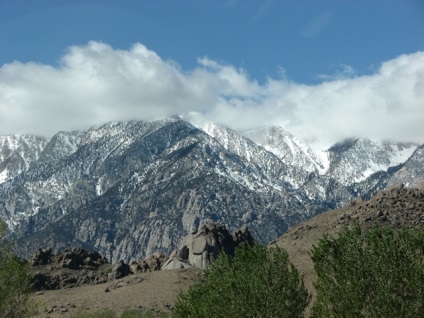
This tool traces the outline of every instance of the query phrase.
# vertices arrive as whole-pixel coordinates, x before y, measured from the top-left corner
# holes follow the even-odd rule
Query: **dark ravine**
[[[17,253],[27,258],[40,247],[51,247],[54,253],[70,247],[77,247],[97,251],[113,263],[122,260],[129,262],[157,252],[168,255],[177,247],[184,234],[196,231],[204,224],[214,222],[225,224],[231,232],[247,223],[253,236],[266,244],[284,233],[290,227],[327,210],[345,206],[360,196],[365,198],[386,187],[402,183],[414,187],[424,180],[422,146],[413,152],[417,145],[392,143],[377,143],[363,139],[351,140],[345,145],[329,149],[329,168],[324,172],[324,165],[317,156],[312,156],[312,150],[281,129],[266,129],[250,132],[247,138],[227,128],[212,124],[205,127],[197,127],[177,118],[156,121],[112,123],[86,131],[60,132],[49,140],[32,137],[0,137],[0,218],[8,223],[11,235],[17,243]],[[392,159],[406,149],[412,154],[405,162],[394,164]],[[367,176],[374,166],[390,167]],[[283,153],[292,150],[289,157]]]

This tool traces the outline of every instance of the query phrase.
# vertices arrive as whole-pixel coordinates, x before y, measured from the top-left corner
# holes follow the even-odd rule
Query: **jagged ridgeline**
[[[411,143],[374,142],[366,139],[349,140],[318,153],[280,127],[265,127],[240,134],[219,125],[189,123],[178,118],[147,122],[138,121],[111,123],[86,131],[60,132],[49,140],[32,136],[0,136],[0,218],[7,222],[20,255],[27,257],[40,247],[52,247],[54,251],[77,246],[90,250],[96,250],[110,261],[138,259],[155,252],[169,253],[176,248],[184,234],[198,230],[202,224],[213,222],[223,223],[232,231],[247,223],[254,238],[266,243],[281,235],[291,226],[322,212],[346,205],[358,196],[367,197],[373,192],[401,183],[415,188],[424,181],[423,146]]]

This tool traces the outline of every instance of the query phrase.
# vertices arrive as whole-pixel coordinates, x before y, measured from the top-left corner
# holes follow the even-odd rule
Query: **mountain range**
[[[266,244],[283,234],[290,227],[325,211],[344,206],[360,197],[365,198],[380,190],[400,184],[410,187],[420,186],[424,181],[424,145],[384,141],[378,142],[363,138],[345,140],[325,150],[316,151],[281,127],[269,126],[240,133],[214,123],[188,122],[177,117],[153,121],[134,121],[110,123],[84,131],[60,132],[48,139],[35,136],[0,136],[0,218],[6,221],[20,255],[27,257],[40,247],[51,247],[57,251],[74,245],[97,251],[112,261],[138,259],[157,251],[167,254],[176,248],[185,233],[195,231],[204,223],[217,222],[225,224],[231,230],[247,224],[253,236]]]

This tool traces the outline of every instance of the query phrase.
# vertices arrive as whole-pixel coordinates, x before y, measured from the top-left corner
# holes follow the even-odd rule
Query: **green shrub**
[[[240,317],[246,318],[251,317],[303,317],[303,312],[309,301],[309,295],[297,270],[289,262],[287,251],[280,248],[274,248],[268,249],[264,246],[256,244],[252,246],[242,245],[236,249],[234,258],[223,253],[207,267],[204,280],[190,287],[188,292],[180,294],[175,305],[174,316],[182,318],[223,317],[235,318]]]
[[[170,316],[162,312],[157,314],[150,310],[134,309],[126,309],[119,318],[151,318],[160,317],[164,318]],[[104,311],[92,313],[79,313],[76,318],[113,318],[117,317],[116,313],[113,311],[109,309],[105,309]]]
[[[121,318],[136,318],[149,317],[147,316],[142,316],[143,314],[141,310],[137,309],[127,309],[122,313]],[[152,315],[151,317],[153,317]]]
[[[0,221],[0,317],[8,317],[12,318],[19,317],[24,317],[28,316],[31,309],[29,302],[30,291],[30,274],[29,267],[26,261],[18,258],[12,251],[12,246],[9,241],[3,240],[7,230],[5,223]]]
[[[109,309],[105,309],[105,310],[99,312],[79,313],[77,316],[77,318],[114,318],[116,317],[116,313],[113,311]]]
[[[315,285],[317,292],[317,298],[313,307],[313,317],[424,317],[424,229],[418,229],[393,231],[389,228],[375,226],[364,233],[356,223],[352,228],[345,228],[337,239],[327,236],[321,239],[318,245],[314,246],[311,254],[317,276],[317,281]]]
[[[161,312],[157,313],[151,310],[133,309],[127,309],[122,313],[121,318],[157,318],[155,317],[164,318],[169,317],[169,315],[165,313]]]

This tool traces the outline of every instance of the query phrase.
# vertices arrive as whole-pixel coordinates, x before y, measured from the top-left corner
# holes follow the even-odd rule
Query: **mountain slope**
[[[96,250],[113,262],[122,259],[127,261],[158,251],[168,254],[175,248],[184,234],[193,231],[206,222],[218,222],[226,224],[230,231],[247,224],[255,237],[266,243],[283,233],[291,226],[325,211],[346,205],[359,195],[365,197],[382,187],[422,175],[422,154],[418,151],[404,164],[389,166],[402,161],[398,154],[415,147],[392,144],[383,147],[359,141],[333,147],[328,151],[330,160],[328,173],[324,171],[321,159],[309,148],[281,129],[268,128],[250,135],[251,139],[222,126],[211,123],[195,126],[178,118],[147,122],[136,121],[111,123],[85,131],[60,132],[47,141],[33,137],[29,149],[36,149],[26,162],[11,156],[11,151],[3,151],[1,165],[24,167],[12,175],[8,175],[0,185],[0,217],[7,222],[22,255],[27,256],[40,247],[52,247],[56,250],[71,246],[78,246]],[[344,179],[343,166],[351,179],[377,160],[385,170],[373,174],[357,184]],[[268,147],[253,142],[265,133]],[[416,172],[412,176],[404,171],[402,180],[394,176],[403,169]]]
[[[412,143],[378,142],[363,138],[357,139],[346,140],[331,147],[328,151],[330,161],[330,165],[327,174],[347,186],[352,184],[361,182],[365,180],[374,173],[381,171],[386,171],[391,167],[404,163],[412,154],[417,149],[417,145]]]
[[[423,166],[424,158],[424,144],[415,150],[415,151],[393,176],[390,177],[387,183],[388,186],[395,186],[400,184],[404,184],[409,187],[422,187],[424,184],[424,164]]]
[[[222,222],[235,229],[245,223],[251,224],[253,235],[266,242],[286,230],[289,226],[309,217],[316,212],[309,198],[286,182],[291,171],[273,155],[265,152],[259,161],[246,161],[239,151],[226,149],[215,139],[185,122],[176,119],[156,122],[113,124],[87,132],[83,137],[79,131],[73,140],[78,140],[77,150],[69,151],[68,156],[53,155],[57,145],[64,144],[57,142],[58,136],[52,138],[53,145],[48,144],[38,163],[29,169],[24,178],[10,180],[10,191],[2,191],[2,214],[8,217],[22,254],[27,254],[39,246],[52,246],[57,249],[76,244],[88,248],[94,248],[113,261],[138,257],[160,250],[167,253],[178,244],[182,234],[197,228],[202,223],[212,221]],[[262,151],[252,142],[247,148],[253,153]],[[53,165],[47,165],[44,158],[54,157]]]
[[[29,135],[17,136],[9,135],[11,136],[0,136],[0,184],[5,182],[7,180],[12,178],[29,169],[30,165],[37,160],[38,160],[43,149],[47,142],[44,138]]]

